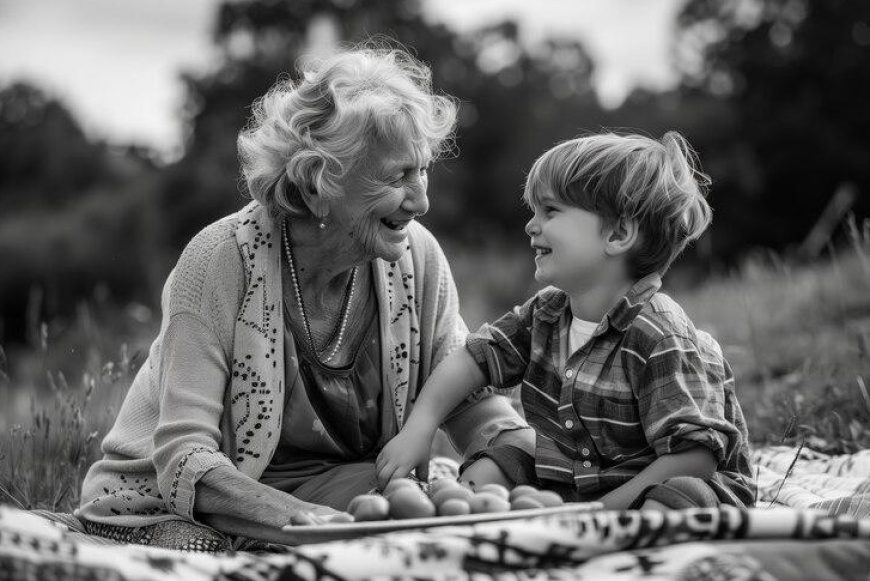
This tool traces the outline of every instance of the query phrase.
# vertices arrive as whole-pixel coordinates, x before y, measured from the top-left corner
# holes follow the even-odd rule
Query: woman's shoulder
[[[226,295],[231,302],[243,292],[244,280],[244,269],[243,262],[235,236],[239,221],[235,214],[219,220],[205,227],[192,238],[183,251],[175,267],[172,282],[173,311],[183,310],[197,312],[201,311],[204,303],[218,295]]]
[[[219,220],[207,226],[201,230],[188,242],[179,259],[176,269],[182,268],[202,275],[217,256],[227,259],[235,258],[241,266],[241,257],[236,240],[235,234],[238,226],[238,217],[234,214]]]

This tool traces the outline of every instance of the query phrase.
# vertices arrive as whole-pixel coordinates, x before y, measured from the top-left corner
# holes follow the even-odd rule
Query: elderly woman
[[[447,262],[435,238],[414,220],[428,211],[427,167],[446,148],[455,126],[456,107],[450,99],[432,93],[429,69],[402,51],[364,48],[341,52],[308,66],[299,82],[281,81],[256,105],[253,121],[237,140],[243,170],[253,203],[204,229],[188,245],[166,283],[162,298],[162,327],[102,447],[105,456],[91,467],[83,486],[79,516],[91,533],[145,544],[209,550],[227,549],[227,534],[268,540],[287,523],[317,522],[345,509],[350,499],[376,487],[374,461],[380,449],[399,430],[429,372],[452,350],[462,345],[467,330],[459,314],[456,289]],[[529,430],[504,398],[485,390],[466,401],[444,425],[455,446],[467,456],[495,442],[533,446]]]

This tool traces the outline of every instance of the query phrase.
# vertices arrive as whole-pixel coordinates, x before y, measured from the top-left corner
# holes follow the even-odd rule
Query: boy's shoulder
[[[642,348],[651,349],[664,340],[671,338],[677,338],[698,344],[710,341],[715,342],[708,334],[698,330],[684,310],[674,299],[663,293],[657,291],[643,307],[626,332],[626,341]]]

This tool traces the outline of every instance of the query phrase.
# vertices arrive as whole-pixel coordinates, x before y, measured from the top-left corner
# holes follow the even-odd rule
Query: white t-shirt
[[[569,356],[584,346],[589,340],[598,326],[598,323],[587,321],[573,317],[569,333]]]

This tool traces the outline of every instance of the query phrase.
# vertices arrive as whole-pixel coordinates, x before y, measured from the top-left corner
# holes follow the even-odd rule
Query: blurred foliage
[[[784,250],[802,241],[840,184],[852,183],[860,194],[854,209],[860,218],[869,214],[870,109],[866,107],[870,77],[870,3],[841,0],[690,0],[683,8],[674,37],[675,57],[684,79],[678,88],[662,94],[636,90],[618,110],[604,110],[593,92],[594,62],[578,39],[553,38],[530,47],[520,42],[520,24],[507,21],[464,35],[424,20],[419,0],[233,0],[217,6],[213,38],[219,64],[206,71],[186,71],[181,77],[187,94],[181,116],[187,134],[183,157],[170,164],[155,164],[151,153],[135,147],[110,148],[87,137],[63,105],[36,87],[18,83],[0,89],[0,241],[0,342],[22,341],[34,321],[72,314],[84,300],[156,303],[161,282],[190,236],[207,224],[246,203],[237,165],[235,137],[247,120],[251,106],[281,75],[294,74],[296,61],[319,33],[353,44],[379,34],[396,40],[432,66],[435,88],[461,100],[458,155],[435,166],[430,187],[433,208],[424,220],[449,249],[475,249],[482,256],[501,255],[527,244],[522,230],[527,214],[519,199],[526,170],[540,153],[554,143],[586,131],[614,128],[659,136],[668,129],[682,130],[698,150],[705,170],[713,176],[714,226],[687,260],[704,270],[715,264],[733,265],[756,246]],[[528,280],[499,288],[504,300],[513,302],[527,293]]]
[[[731,126],[714,138],[715,147],[709,147],[705,138],[695,140],[714,179],[717,232],[730,238],[720,251],[731,256],[750,245],[777,248],[800,241],[812,227],[839,184],[852,182],[861,194],[854,211],[863,216],[870,214],[870,85],[870,3],[843,0],[691,0],[679,17],[678,62],[684,74],[683,94],[698,94],[721,99],[730,112]]]
[[[112,294],[124,299],[150,300],[165,273],[153,260],[162,258],[163,235],[153,206],[155,169],[146,153],[133,147],[116,149],[88,140],[67,109],[59,102],[34,86],[18,83],[0,90],[0,199],[4,211],[0,212],[0,342],[6,337],[19,342],[42,318],[72,313],[83,299]]]

